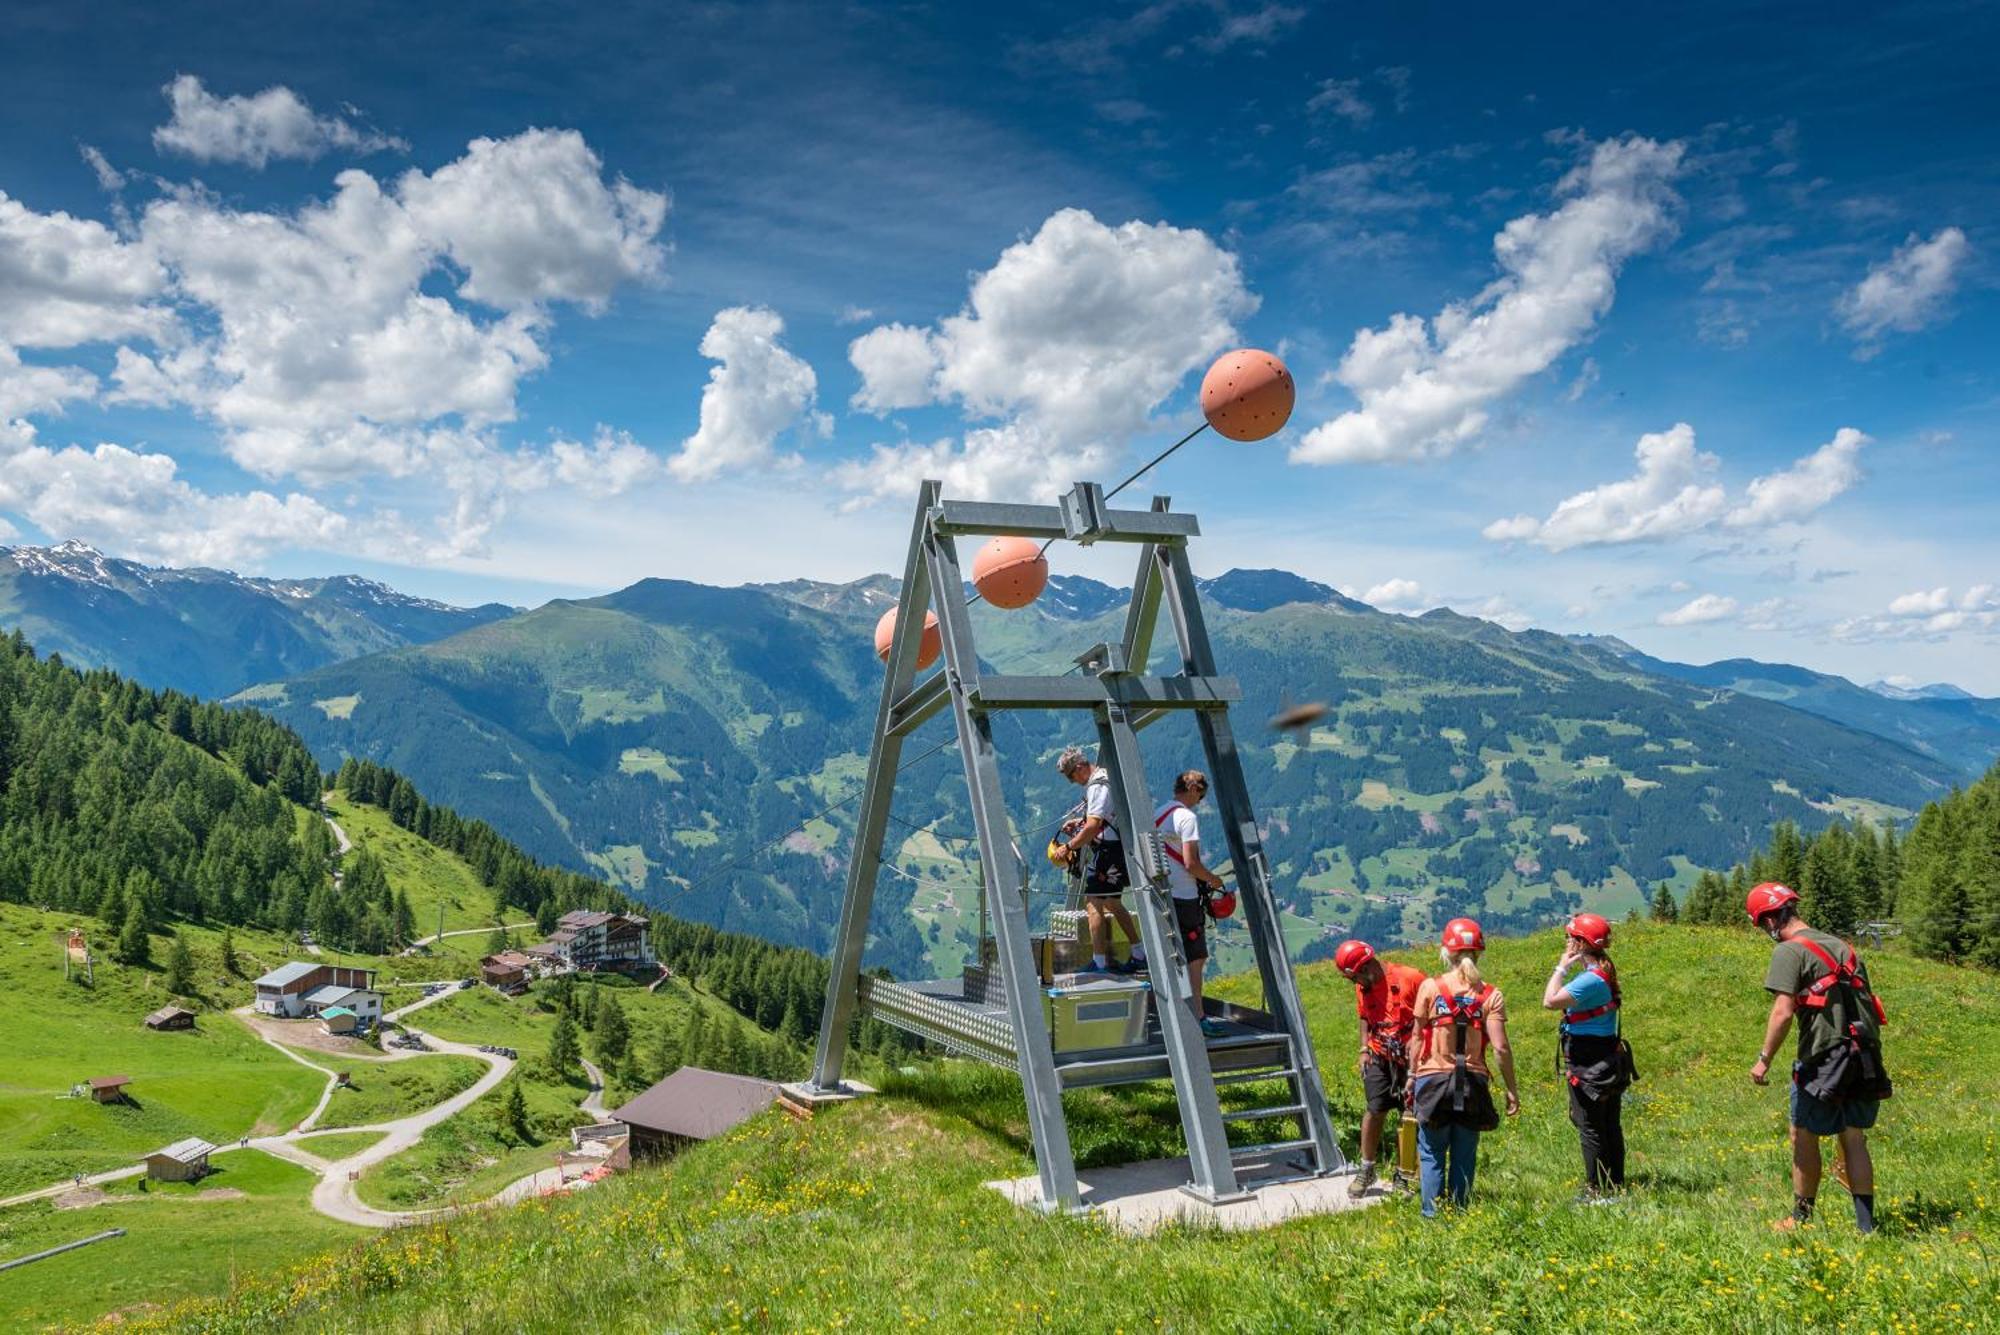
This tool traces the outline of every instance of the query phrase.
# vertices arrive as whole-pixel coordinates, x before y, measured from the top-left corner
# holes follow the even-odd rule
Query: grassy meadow
[[[1427,1224],[1410,1200],[1237,1236],[1190,1227],[1135,1241],[1090,1218],[1044,1218],[1010,1207],[980,1183],[1030,1171],[1020,1093],[1005,1076],[951,1061],[890,1083],[882,1096],[825,1111],[808,1124],[771,1114],[658,1170],[643,1170],[580,1195],[403,1231],[240,1288],[232,1297],[149,1315],[139,1329],[363,1331],[765,1329],[1354,1330],[1942,1331],[1992,1328],[2000,1284],[1991,1256],[2000,1212],[2000,1136],[1993,1117],[2000,1070],[1968,1055],[2000,1053],[2000,1005],[1986,976],[1877,951],[1869,962],[1891,1010],[1888,1057],[1899,1086],[1876,1133],[1879,1235],[1857,1236],[1841,1189],[1828,1181],[1817,1225],[1793,1239],[1767,1229],[1789,1204],[1783,1089],[1747,1081],[1768,1000],[1758,987],[1769,945],[1745,932],[1648,926],[1620,927],[1615,945],[1643,1080],[1627,1097],[1632,1191],[1615,1206],[1574,1208],[1581,1165],[1552,1063],[1554,1022],[1535,1003],[1559,945],[1553,934],[1493,943],[1488,974],[1508,993],[1523,1088],[1523,1114],[1486,1139],[1473,1209]],[[1167,1150],[1178,1136],[1164,1089],[1070,1097],[1080,1157],[1092,1163]],[[1359,1110],[1351,987],[1318,965],[1300,977],[1339,1122],[1350,1135]]]

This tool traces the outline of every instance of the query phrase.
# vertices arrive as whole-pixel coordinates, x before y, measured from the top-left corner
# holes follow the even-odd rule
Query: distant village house
[[[256,979],[255,1010],[260,1013],[287,1018],[313,1017],[338,1006],[354,1013],[358,1027],[370,1027],[379,1021],[382,1011],[382,995],[375,987],[375,970],[312,962],[291,962]]]
[[[509,950],[485,956],[481,962],[481,977],[483,982],[505,993],[515,993],[525,990],[528,984],[531,969],[537,967],[537,961],[521,951]]]
[[[157,1031],[190,1030],[194,1028],[196,1014],[191,1010],[183,1007],[170,1005],[154,1012],[145,1017],[144,1023],[147,1028]]]
[[[147,1155],[144,1160],[148,1179],[165,1181],[194,1181],[210,1172],[209,1155],[217,1148],[207,1141],[191,1137],[174,1143]]]
[[[773,1082],[693,1067],[682,1067],[610,1114],[613,1120],[627,1129],[632,1157],[670,1154],[690,1144],[705,1141],[726,1133],[769,1107],[779,1098],[779,1086]]]

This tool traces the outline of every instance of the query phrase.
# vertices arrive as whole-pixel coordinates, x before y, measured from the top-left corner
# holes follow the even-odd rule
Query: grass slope
[[[475,1058],[455,1055],[436,1055],[381,1062],[359,1061],[338,1063],[350,1076],[349,1087],[336,1089],[317,1125],[330,1129],[380,1124],[430,1108],[472,1086],[489,1068]],[[325,1054],[306,1054],[326,1065]]]
[[[127,1234],[5,1273],[0,1288],[0,1325],[10,1330],[38,1330],[53,1324],[86,1323],[110,1310],[137,1315],[176,1301],[223,1290],[233,1275],[264,1272],[297,1263],[298,1258],[361,1239],[368,1231],[320,1216],[307,1202],[312,1176],[295,1164],[252,1150],[217,1156],[212,1175],[197,1184],[150,1183],[142,1194],[134,1183],[120,1183],[109,1203],[88,1209],[58,1210],[46,1202],[0,1211],[0,1258],[13,1258],[118,1227]],[[196,1198],[199,1193],[224,1190],[244,1193],[231,1199]]]
[[[1990,1111],[2000,1093],[2000,1070],[1969,1055],[2000,1051],[2000,1010],[1987,977],[1881,952],[1870,963],[1893,1012],[1889,1056],[1900,1086],[1876,1136],[1882,1233],[1865,1241],[1854,1233],[1838,1188],[1826,1186],[1822,1222],[1794,1241],[1775,1238],[1765,1224],[1788,1205],[1782,1089],[1751,1087],[1745,1073],[1767,1003],[1758,986],[1768,946],[1745,933],[1621,927],[1618,952],[1644,1078],[1627,1106],[1634,1192],[1614,1208],[1572,1209],[1578,1154],[1551,1063],[1552,1024],[1533,1004],[1557,945],[1551,935],[1494,943],[1488,971],[1511,996],[1526,1108],[1485,1142],[1475,1207],[1464,1217],[1425,1224],[1408,1201],[1241,1236],[1186,1229],[1132,1241],[1089,1219],[1043,1218],[1007,1206],[980,1182],[1028,1170],[1020,1096],[1006,1078],[953,1062],[800,1125],[773,1113],[659,1171],[641,1171],[582,1195],[402,1232],[246,1287],[230,1300],[164,1313],[152,1329],[545,1330],[993,1328],[1227,1330],[1339,1329],[1752,1331],[1989,1329],[2000,1288],[1991,1260],[2000,1151]],[[1169,1099],[1151,1089],[1127,1100],[1096,1093],[1070,1100],[1084,1158],[1155,1150],[1174,1138]],[[1301,983],[1343,1127],[1357,1114],[1351,990],[1328,968],[1306,969]]]

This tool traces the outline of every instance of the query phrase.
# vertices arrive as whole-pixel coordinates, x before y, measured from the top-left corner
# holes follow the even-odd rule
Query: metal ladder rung
[[[1316,1149],[1316,1142],[1310,1138],[1236,1147],[1231,1147],[1230,1154],[1234,1158],[1258,1157],[1286,1153],[1299,1150]]]
[[[1304,1104],[1285,1105],[1254,1108],[1233,1112],[1225,1110],[1222,1114],[1223,1121],[1249,1121],[1301,1116],[1307,1111]]]
[[[1216,1086],[1293,1078],[1299,1073],[1291,1068],[1271,1070],[1260,1070],[1245,1072],[1230,1072],[1215,1076],[1213,1082]]]

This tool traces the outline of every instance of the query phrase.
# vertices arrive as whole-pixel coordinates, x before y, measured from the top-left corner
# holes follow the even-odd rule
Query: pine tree
[[[1796,890],[1803,877],[1804,856],[1805,852],[1797,826],[1789,821],[1782,821],[1774,828],[1770,848],[1770,878]]]
[[[497,926],[489,933],[486,943],[486,951],[488,955],[498,954],[508,949],[508,940],[507,933],[504,927]]]
[[[416,926],[414,910],[406,892],[400,889],[395,892],[392,918],[393,938],[396,945],[405,945],[416,938]]]
[[[1651,902],[1651,916],[1656,921],[1672,923],[1679,919],[1679,908],[1668,883],[1664,880],[1659,883]]]
[[[129,900],[125,921],[117,944],[117,956],[123,963],[141,965],[150,963],[150,944],[144,906],[137,898]]]
[[[566,1081],[577,1068],[580,1056],[577,1027],[567,1012],[559,1011],[549,1042],[547,1060],[551,1075]]]
[[[240,976],[240,964],[235,949],[232,929],[224,928],[220,944],[220,960],[223,970],[231,976]]]
[[[598,1007],[593,1030],[594,1044],[599,1060],[606,1065],[618,1065],[624,1061],[629,1051],[630,1032],[628,1019],[616,998],[606,996]]]
[[[532,1139],[528,1121],[528,1109],[519,1078],[508,1081],[508,1091],[503,1107],[503,1113],[508,1128],[523,1143]]]
[[[177,932],[172,949],[169,956],[164,984],[167,990],[175,995],[188,996],[193,994],[195,960],[185,932]]]
[[[1852,884],[1845,827],[1835,823],[1811,841],[1805,852],[1799,884],[1802,917],[1819,929],[1842,937],[1852,936],[1857,922],[1857,897]]]

